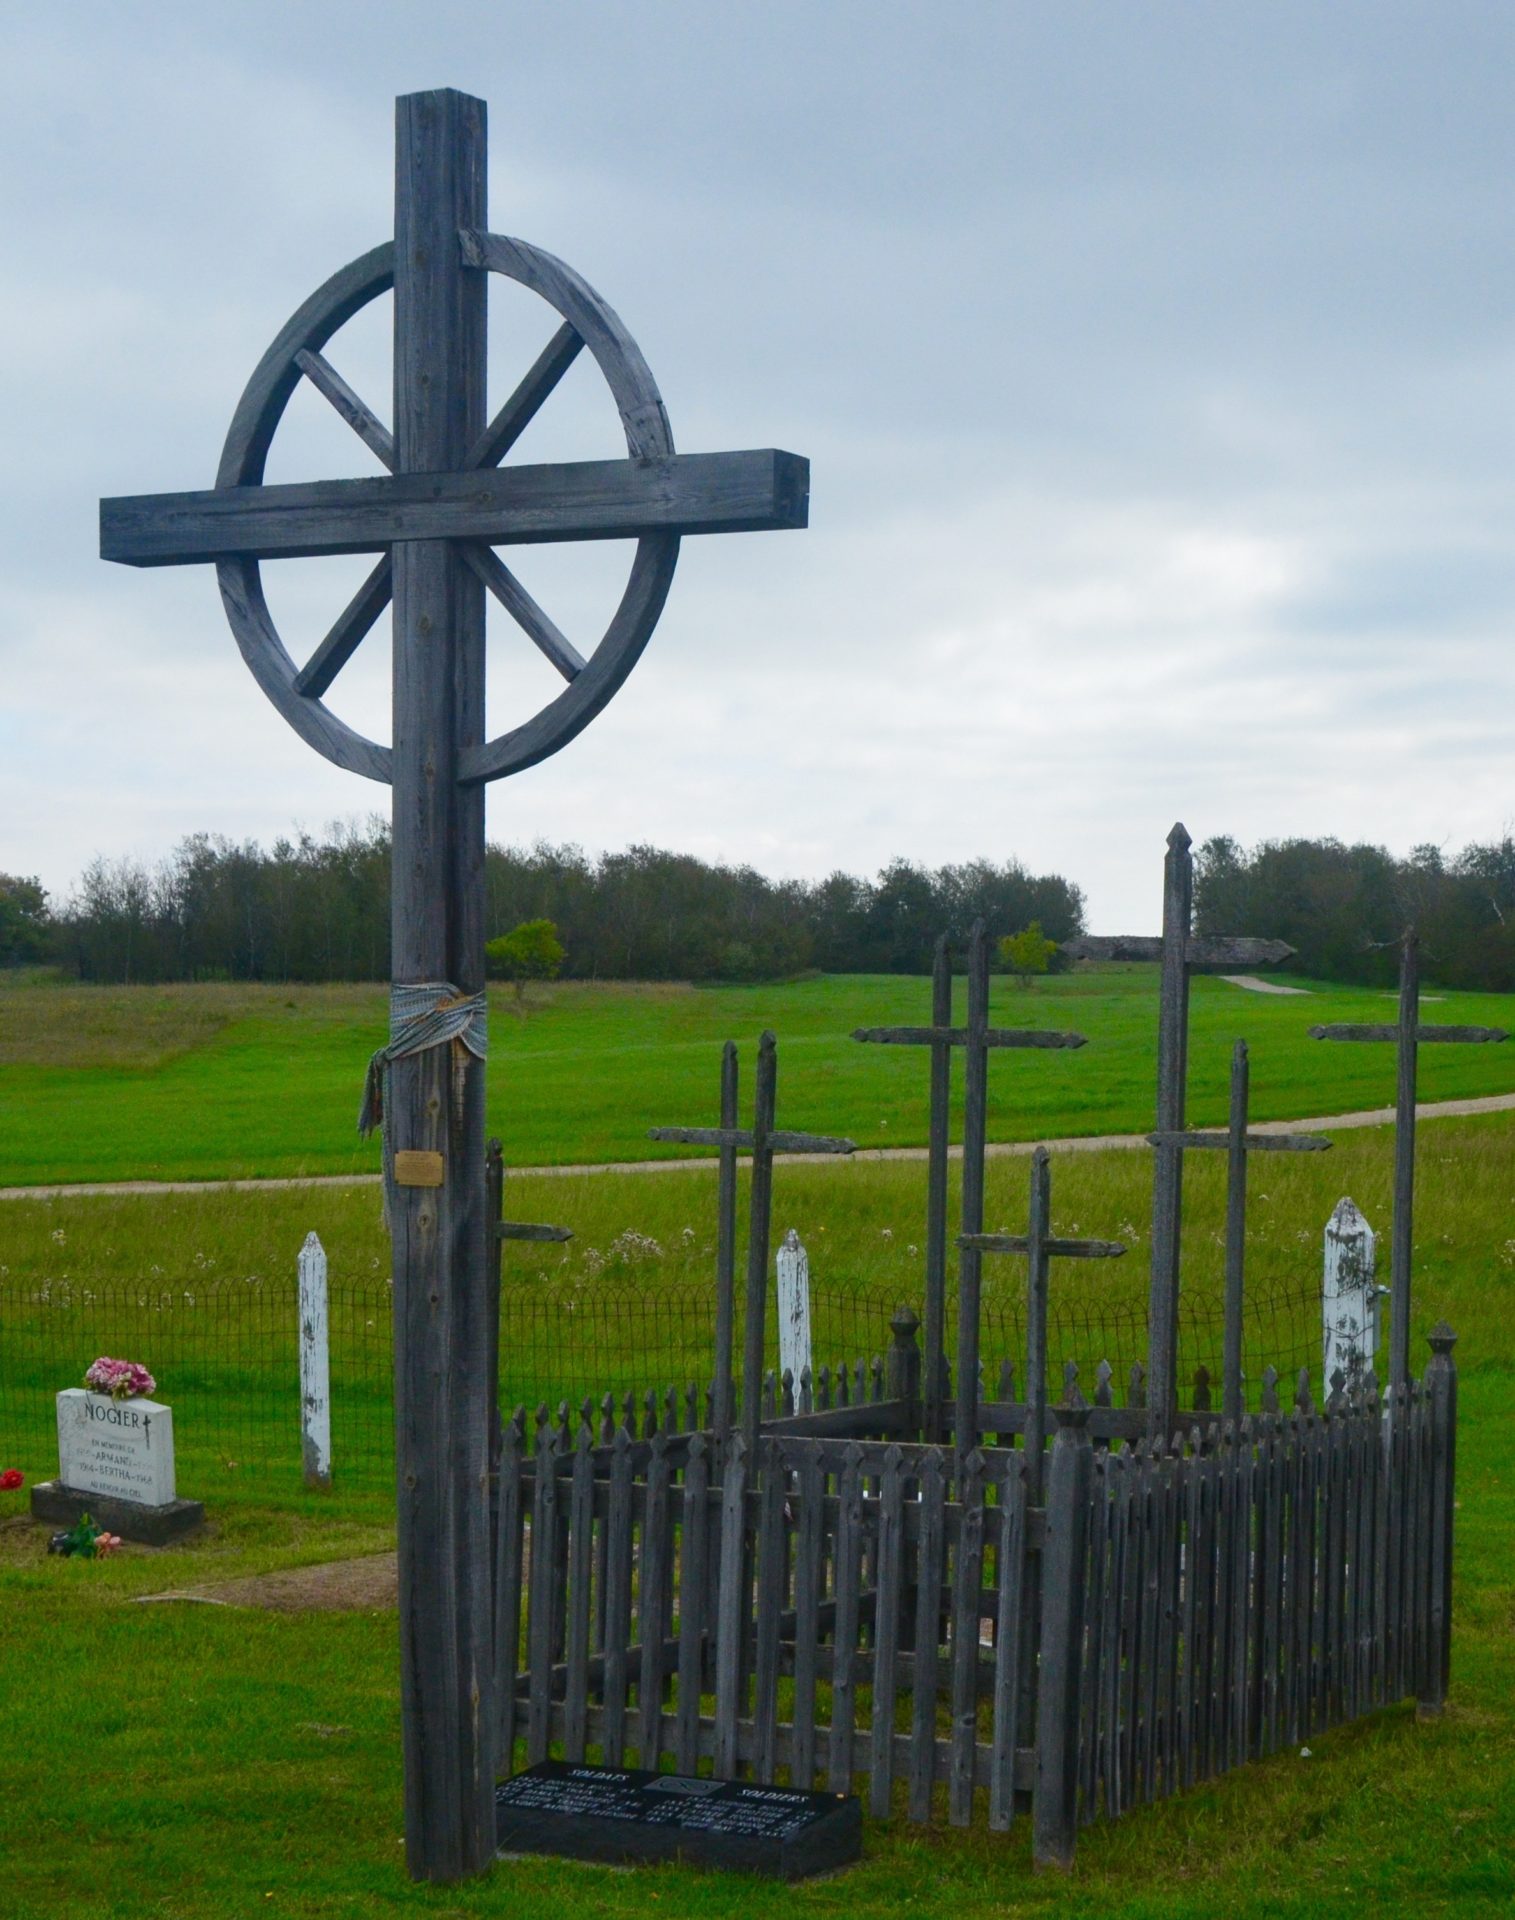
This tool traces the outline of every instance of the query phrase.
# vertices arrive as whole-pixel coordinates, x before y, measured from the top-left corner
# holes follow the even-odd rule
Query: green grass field
[[[386,989],[375,985],[297,988],[210,985],[115,989],[28,984],[24,975],[0,988],[0,1186],[72,1181],[336,1174],[376,1170],[378,1146],[358,1141],[355,1122],[368,1055],[385,1037]],[[534,990],[524,1018],[505,989],[492,996],[489,1123],[514,1166],[579,1164],[677,1154],[646,1141],[649,1126],[714,1122],[720,1043],[731,1037],[743,1047],[747,1093],[757,1035],[768,1026],[779,1036],[781,1124],[848,1135],[865,1147],[918,1144],[926,1138],[926,1066],[917,1049],[861,1047],[848,1038],[854,1026],[924,1022],[930,1009],[927,982],[898,976],[848,976],[748,987],[562,984]],[[1011,1140],[1143,1130],[1152,1123],[1157,970],[1137,966],[1095,968],[1020,991],[1008,978],[994,981],[993,1018],[1003,1024],[1076,1029],[1089,1039],[1083,1050],[1000,1054],[991,1073],[990,1138]],[[1254,1117],[1291,1118],[1390,1105],[1395,1081],[1392,1048],[1312,1043],[1305,1030],[1316,1021],[1393,1018],[1392,996],[1320,987],[1311,998],[1264,997],[1203,976],[1194,982],[1190,1057],[1192,1118],[1199,1125],[1223,1119],[1231,1042],[1250,1040]],[[1422,1099],[1515,1092],[1515,1047],[1424,1047]],[[1510,996],[1449,995],[1426,1018],[1515,1027]]]
[[[556,1862],[502,1864],[483,1883],[413,1888],[401,1865],[396,1617],[131,1604],[131,1596],[388,1548],[394,1536],[381,1484],[344,1484],[339,1401],[336,1497],[302,1494],[293,1463],[249,1473],[181,1441],[181,1486],[208,1499],[215,1526],[198,1542],[96,1564],[47,1560],[21,1494],[0,1494],[0,1608],[9,1681],[1,1759],[0,1914],[16,1920],[238,1920],[253,1912],[302,1915],[720,1916],[1049,1914],[1139,1920],[1367,1913],[1502,1915],[1515,1897],[1515,1414],[1515,1114],[1423,1126],[1416,1236],[1415,1353],[1429,1321],[1445,1314],[1462,1336],[1454,1686],[1446,1718],[1424,1726],[1400,1706],[1164,1805],[1084,1833],[1071,1880],[1033,1877],[1026,1821],[1007,1837],[869,1824],[859,1868],[794,1890],[671,1869],[626,1874]],[[298,1244],[313,1227],[331,1252],[334,1286],[370,1286],[387,1271],[386,1244],[372,1188],[12,1201],[0,1204],[0,1288],[85,1294],[126,1278],[191,1295],[257,1278],[287,1298]],[[827,1038],[858,1021],[920,1017],[918,982],[797,985],[766,1011],[742,992],[625,994],[645,1037],[601,1123],[629,1158],[642,1119],[704,1117],[722,1034],[752,1035],[764,1018],[794,1037],[780,1096],[830,1053],[837,1075],[794,1123],[836,1126],[842,1091],[866,1089],[893,1132],[909,1133],[880,1089],[899,1060]],[[714,1183],[706,1168],[652,1175],[513,1176],[511,1211],[574,1226],[568,1248],[511,1248],[510,1288],[607,1290],[655,1303],[707,1280]],[[821,1283],[918,1301],[924,1168],[904,1162],[781,1167],[774,1226],[799,1225]],[[1387,1056],[1362,1080],[1308,1080],[1321,1061],[1356,1075],[1378,1049],[1314,1047],[1293,1037],[1311,1020],[1384,1007],[1370,996],[1268,1001],[1205,981],[1196,993],[1195,1066],[1209,1074],[1198,1117],[1214,1118],[1227,1041],[1239,1030],[1252,1040],[1259,1109],[1288,1114],[1386,1102],[1393,1083]],[[1393,1136],[1380,1128],[1343,1133],[1329,1154],[1273,1157],[1254,1166],[1248,1259],[1253,1292],[1297,1288],[1318,1273],[1321,1226],[1342,1191],[1385,1226]],[[83,1107],[108,1116],[111,1075],[131,1096],[111,1118],[112,1174],[143,1170],[131,1147],[141,1088],[198,1063],[201,1075],[274,1024],[272,1008],[224,988],[159,1010],[154,1062],[132,1061],[118,994],[92,1001],[103,1030],[72,1042]],[[1061,1063],[1103,1089],[1100,1119],[1086,1123],[1084,1088],[1043,1089],[1034,1128],[1050,1136],[1144,1124],[1151,975],[1113,975],[1105,993],[1002,994],[999,1017],[1076,1024],[1108,1044]],[[1151,1173],[1145,1154],[1108,1152],[1055,1158],[1055,1230],[1127,1238],[1125,1262],[1054,1267],[1053,1303],[1112,1318],[1141,1314]],[[536,1049],[545,1079],[556,1030],[563,1082],[614,1020],[616,990],[567,990],[522,1027],[497,1019],[503,1054]],[[1186,1297],[1214,1301],[1221,1271],[1222,1156],[1196,1156],[1186,1179]],[[355,1027],[358,992],[298,1001],[290,1022],[338,1036],[358,1066],[374,1031]],[[29,1479],[54,1466],[45,1379],[28,1426],[0,1425]],[[990,1225],[1024,1220],[1026,1162],[1000,1159],[988,1165]],[[1426,1050],[1427,1095],[1503,1090],[1510,1080],[1432,1084],[1454,1055],[1486,1074],[1506,1049]],[[20,1059],[24,989],[3,1003],[6,1089],[43,1069]],[[26,1340],[0,1329],[0,1390],[31,1377]],[[675,1363],[652,1319],[634,1358],[653,1380]],[[989,1262],[990,1305],[1018,1303],[1020,1262]],[[688,1022],[664,1077],[653,1029]],[[1497,1002],[1454,1001],[1443,1017],[1500,1020]],[[912,1061],[896,1083],[914,1099],[925,1072]],[[1003,1063],[1019,1092],[1032,1054]],[[232,1170],[196,1142],[200,1172]],[[678,1100],[671,1113],[647,1093],[667,1083]],[[538,1368],[569,1365],[567,1338]],[[155,1334],[149,1307],[128,1338]]]
[[[392,1544],[386,1496],[370,1482],[327,1501],[298,1492],[293,1468],[250,1476],[213,1462],[194,1468],[216,1525],[200,1542],[93,1566],[47,1560],[17,1494],[0,1524],[0,1591],[12,1677],[0,1778],[8,1809],[0,1904],[5,1915],[228,1916],[247,1914],[538,1913],[564,1901],[593,1915],[961,1912],[1136,1916],[1317,1914],[1347,1898],[1362,1912],[1497,1913],[1515,1890],[1515,1583],[1509,1543],[1515,1507],[1508,1453],[1515,1368],[1515,1122],[1504,1116],[1435,1122],[1424,1129],[1417,1252],[1417,1331],[1443,1313],[1459,1328],[1462,1403],[1455,1682],[1447,1719],[1425,1727],[1400,1707],[1178,1800],[1084,1835],[1071,1883],[1032,1879],[1025,1822],[1007,1838],[869,1826],[865,1864],[841,1879],[792,1891],[668,1870],[627,1875],[557,1864],[503,1865],[480,1887],[413,1889],[399,1865],[394,1615],[266,1614],[127,1603],[132,1595],[380,1549]],[[312,1223],[332,1250],[334,1274],[354,1281],[384,1256],[372,1192],[325,1190],[8,1202],[0,1217],[8,1279],[77,1284],[156,1264],[178,1282],[285,1265]],[[578,1261],[582,1280],[657,1295],[693,1281],[708,1258],[709,1173],[518,1179],[521,1210],[568,1219],[581,1235],[568,1250],[519,1249],[516,1288],[560,1282],[559,1266]],[[783,1169],[778,1214],[803,1220],[820,1268],[917,1296],[921,1168],[878,1163]],[[1379,1218],[1387,1202],[1391,1135],[1378,1129],[1345,1135],[1331,1154],[1274,1160],[1256,1182],[1248,1268],[1259,1291],[1314,1270],[1323,1215],[1343,1188]],[[1138,1306],[1145,1285],[1145,1157],[1108,1152],[1057,1161],[1056,1228],[1130,1235],[1135,1258],[1109,1269],[1057,1268],[1055,1301]],[[1221,1198],[1218,1162],[1194,1165],[1185,1282],[1200,1297],[1216,1289]],[[1023,1211],[1025,1163],[991,1162],[989,1218],[1008,1225]],[[50,1465],[46,1424],[18,1463],[32,1475]],[[595,1264],[628,1230],[659,1248]],[[1018,1292],[1009,1262],[992,1270],[997,1290]]]

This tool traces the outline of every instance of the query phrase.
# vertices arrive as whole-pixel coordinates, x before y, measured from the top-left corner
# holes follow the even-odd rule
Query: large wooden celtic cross
[[[485,230],[485,105],[450,89],[397,101],[396,237],[341,270],[298,309],[257,366],[233,418],[213,491],[102,501],[101,555],[139,567],[213,561],[235,640],[259,684],[302,738],[339,766],[393,784],[392,1037],[383,1112],[394,1258],[396,1453],[408,1864],[419,1878],[478,1871],[493,1855],[495,1706],[490,1604],[483,1028],[484,783],[542,761],[583,729],[625,680],[659,618],[683,534],[805,525],[809,465],[778,450],[678,456],[653,376],[617,317],[574,271],[536,248]],[[497,545],[634,538],[630,578],[603,639],[583,656],[496,555]],[[499,465],[582,350],[598,362],[625,428],[627,459],[552,465]],[[297,666],[277,634],[259,581],[262,558],[362,551],[380,556],[367,580],[304,667]],[[264,486],[267,451],[292,392],[309,379],[390,471],[384,478]],[[563,691],[526,723],[491,741],[484,737],[485,592],[493,592],[566,682]],[[485,408],[486,288],[495,272],[542,296],[560,324],[494,417]],[[358,735],[322,703],[332,682],[389,602],[393,602],[393,735],[389,748]],[[394,429],[386,429],[322,353],[348,318],[394,289]]]

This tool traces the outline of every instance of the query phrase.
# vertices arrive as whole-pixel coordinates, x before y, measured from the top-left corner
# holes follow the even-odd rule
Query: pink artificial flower
[[[122,1544],[121,1537],[107,1532],[102,1532],[96,1537],[95,1544],[96,1557],[105,1557],[115,1553]]]
[[[102,1356],[93,1362],[84,1377],[84,1383],[89,1389],[118,1399],[148,1395],[154,1391],[157,1383],[149,1371],[138,1363]]]

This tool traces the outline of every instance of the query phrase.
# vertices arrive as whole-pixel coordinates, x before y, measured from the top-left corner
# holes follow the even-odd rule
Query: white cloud
[[[809,534],[687,543],[662,628],[616,703],[558,759],[491,793],[491,831],[614,847],[639,838],[793,873],[1014,854],[1083,882],[1099,927],[1151,925],[1166,828],[1455,843],[1505,826],[1515,580],[1506,402],[1515,356],[1515,240],[1505,192],[1515,141],[1504,98],[1515,20],[1474,4],[1194,10],[1167,4],[1050,9],[835,4],[494,6],[159,0],[151,9],[91,3],[11,21],[0,98],[7,273],[0,314],[0,863],[64,887],[96,850],[157,853],[198,827],[262,837],[384,804],[384,795],[313,758],[264,702],[237,659],[209,578],[107,570],[93,557],[96,495],[207,484],[235,397],[266,341],[313,285],[388,229],[391,94],[447,80],[490,98],[494,224],[551,246],[599,283],[648,351],[683,447],[790,444],[815,460]],[[592,641],[618,588],[619,551],[524,555],[520,569],[569,633]],[[362,452],[315,402],[298,402],[274,453],[278,478],[361,466]],[[296,652],[314,645],[340,602],[342,566],[272,569],[274,601]],[[531,458],[608,452],[604,397],[577,375],[533,434]],[[385,732],[385,648],[375,635],[333,695],[355,724]],[[545,670],[503,630],[491,639],[497,725],[541,693]],[[340,364],[386,413],[382,314]],[[496,387],[540,344],[525,318],[496,342]]]

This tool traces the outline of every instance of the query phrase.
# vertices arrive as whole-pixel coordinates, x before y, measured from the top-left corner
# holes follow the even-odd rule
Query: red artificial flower
[[[23,1472],[17,1469],[9,1469],[0,1474],[0,1489],[7,1490],[13,1490],[23,1486],[25,1477]]]

